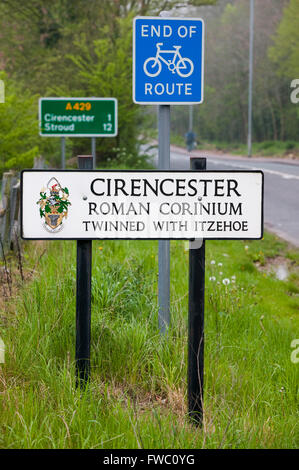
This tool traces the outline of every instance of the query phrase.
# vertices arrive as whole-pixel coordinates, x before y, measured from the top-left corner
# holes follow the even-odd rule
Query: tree
[[[249,2],[245,0],[233,0],[229,2],[222,0],[217,8],[204,9],[203,15],[206,20],[205,73],[205,94],[204,103],[195,108],[194,115],[194,121],[195,131],[199,138],[214,141],[246,143],[247,137],[247,128],[249,57]],[[298,122],[294,105],[290,105],[289,94],[289,84],[283,76],[277,76],[276,68],[268,57],[268,50],[273,44],[272,38],[281,19],[283,10],[286,0],[263,0],[263,2],[255,2],[254,68],[253,75],[253,135],[255,141],[296,139]],[[178,108],[172,113],[177,124],[178,132],[182,133],[181,127],[185,124],[185,133],[188,120],[184,116],[185,110]]]
[[[140,129],[140,124],[143,120],[141,107],[135,105],[132,101],[132,28],[132,17],[118,18],[117,23],[118,34],[112,42],[109,37],[109,26],[104,27],[102,31],[105,38],[97,39],[90,44],[85,34],[77,36],[73,44],[73,53],[68,55],[68,59],[66,63],[71,65],[70,70],[76,70],[76,76],[72,86],[72,94],[82,96],[82,92],[88,96],[97,96],[116,97],[118,101],[118,136],[114,139],[98,139],[101,148],[102,156],[111,157],[112,147],[125,148],[128,153],[134,152]],[[56,92],[63,95],[65,91],[61,88]]]
[[[282,76],[288,77],[290,79],[299,77],[299,30],[298,26],[299,22],[299,0],[290,0],[289,4],[284,10],[282,19],[277,29],[277,32],[274,38],[274,45],[269,50],[269,56],[276,65],[279,73]]]
[[[0,104],[0,173],[7,169],[13,169],[32,168],[34,157],[39,155],[38,134],[38,129],[36,117],[37,109],[37,97],[27,92],[21,91],[20,87],[10,79],[2,72],[0,78],[5,82],[5,103]]]
[[[213,4],[216,0],[190,0],[183,2],[172,0],[159,1],[155,0],[89,0],[27,0],[23,2],[16,0],[2,0],[0,7],[0,25],[1,29],[0,44],[3,66],[9,76],[34,95],[45,96],[112,96],[119,99],[119,136],[115,139],[99,139],[98,146],[99,153],[105,157],[112,156],[112,147],[125,147],[130,152],[137,152],[138,140],[146,114],[141,107],[133,104],[131,96],[132,69],[131,56],[132,19],[134,15],[158,14],[160,10],[189,5]],[[71,139],[74,153],[85,153],[87,144],[89,150],[90,142],[86,139]],[[51,152],[53,139],[43,139],[44,153],[50,157]]]
[[[118,20],[137,15],[157,14],[162,10],[174,8],[180,6],[210,4],[214,4],[217,0],[189,0],[185,1],[171,0],[160,1],[156,0],[92,0],[87,2],[85,0],[27,0],[23,3],[18,0],[2,0],[0,7],[0,23],[1,27],[0,46],[5,70],[26,84],[30,84],[32,91],[44,94],[49,86],[53,84],[57,85],[64,77],[63,72],[65,68],[64,60],[65,55],[72,52],[74,38],[79,34],[85,34],[89,42],[99,39],[109,39],[112,43],[119,35],[119,25]]]

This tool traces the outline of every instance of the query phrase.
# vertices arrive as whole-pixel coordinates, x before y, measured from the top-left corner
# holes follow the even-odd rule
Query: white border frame
[[[133,81],[132,85],[133,89],[133,101],[135,104],[146,105],[188,105],[201,104],[204,100],[204,58],[205,28],[205,24],[203,18],[193,18],[171,17],[166,17],[144,16],[136,16],[133,20]],[[140,19],[153,19],[167,21],[177,20],[188,21],[200,21],[202,24],[202,70],[202,81],[201,94],[202,98],[201,101],[195,101],[191,102],[187,101],[173,102],[164,101],[159,102],[159,101],[150,102],[136,101],[135,92],[135,53],[136,31],[136,20]]]
[[[118,102],[117,98],[107,97],[108,98],[96,97],[40,97],[39,100],[39,135],[43,137],[84,137],[88,138],[93,137],[114,137],[118,135]],[[114,125],[115,129],[115,133],[111,134],[73,134],[69,133],[65,134],[43,134],[41,130],[41,104],[43,100],[50,100],[48,101],[54,100],[58,101],[59,100],[79,100],[102,101],[114,101],[115,105],[115,120]]]

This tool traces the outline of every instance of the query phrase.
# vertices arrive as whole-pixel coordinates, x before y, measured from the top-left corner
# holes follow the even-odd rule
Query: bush
[[[0,175],[7,169],[15,169],[30,168],[33,164],[34,157],[39,155],[39,139],[37,113],[37,107],[38,97],[30,95],[27,91],[22,90],[20,86],[2,72],[0,78],[5,82],[5,102],[0,105]]]

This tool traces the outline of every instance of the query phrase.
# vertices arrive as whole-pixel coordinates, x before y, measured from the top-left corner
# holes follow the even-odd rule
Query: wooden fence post
[[[10,244],[14,251],[17,249],[19,245],[16,239],[19,238],[20,220],[20,182],[19,180],[12,186],[11,193],[11,206],[10,229]]]
[[[13,177],[13,172],[10,171],[3,174],[2,189],[2,196],[1,219],[1,226],[0,235],[2,242],[2,246],[5,253],[9,250],[9,241],[8,243],[10,232],[10,199],[11,185],[11,181]],[[1,252],[0,256],[2,257],[3,253]]]
[[[3,174],[2,187],[2,198],[0,206],[0,236],[4,252],[5,253],[11,249],[12,235],[12,227],[14,223],[16,216],[16,210],[19,210],[19,202],[18,204],[19,192],[20,190],[18,186],[15,188],[18,182],[17,173],[11,170]],[[4,253],[0,250],[0,257],[2,258]]]

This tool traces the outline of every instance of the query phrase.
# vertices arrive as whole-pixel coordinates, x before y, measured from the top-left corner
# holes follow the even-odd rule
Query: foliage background
[[[207,140],[213,142],[245,143],[247,138],[248,112],[249,38],[249,12],[250,2],[246,0],[219,0],[217,6],[197,8],[197,12],[204,17],[206,24],[205,69],[205,96],[203,105],[194,106],[194,127],[199,140]],[[290,81],[299,76],[299,34],[298,30],[299,12],[299,0],[255,0],[254,51],[253,90],[253,141],[258,142],[281,141],[298,141],[298,109],[290,100]],[[188,129],[188,108],[176,107],[172,113],[172,131],[183,136]],[[296,146],[295,142],[289,142],[290,147]]]
[[[97,140],[97,159],[100,165],[117,157],[124,160],[128,166],[146,165],[144,159],[137,162],[140,145],[156,134],[156,107],[144,107],[132,104],[131,87],[132,61],[132,18],[136,15],[157,15],[162,10],[171,10],[172,16],[202,16],[206,22],[205,73],[205,100],[203,105],[194,107],[194,128],[199,141],[245,143],[247,135],[247,114],[249,19],[249,0],[193,0],[182,2],[172,0],[161,2],[154,0],[95,0],[88,2],[81,0],[31,0],[21,3],[17,0],[3,0],[0,5],[0,70],[6,85],[6,103],[0,106],[0,172],[12,167],[20,169],[32,165],[34,156],[43,155],[52,166],[60,166],[60,139],[38,137],[37,102],[39,96],[115,96],[119,103],[119,135],[115,138]],[[290,83],[298,74],[299,54],[298,39],[299,0],[255,0],[255,11],[253,118],[253,140],[272,148],[272,142],[287,141],[286,149],[297,147],[298,108],[290,102]],[[188,106],[172,106],[172,133],[183,137],[188,129]],[[67,139],[67,157],[90,152],[90,139]]]
[[[6,72],[7,100],[0,110],[0,172],[9,167],[21,168],[32,165],[33,157],[42,154],[54,166],[59,166],[60,139],[38,138],[37,101],[39,96],[88,96],[117,97],[119,105],[119,134],[116,138],[104,139],[97,139],[97,154],[98,162],[114,158],[120,155],[133,166],[139,164],[137,160],[140,145],[148,119],[152,119],[141,107],[133,104],[131,91],[132,59],[132,18],[137,15],[158,14],[161,9],[169,9],[180,3],[174,0],[162,2],[151,0],[128,1],[96,0],[91,1],[77,0],[70,2],[66,0],[28,0],[22,4],[17,0],[3,0],[0,5],[0,69]],[[67,157],[90,152],[90,139],[67,139]],[[184,3],[197,5],[215,3],[215,0],[196,0]]]

